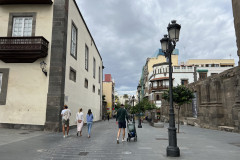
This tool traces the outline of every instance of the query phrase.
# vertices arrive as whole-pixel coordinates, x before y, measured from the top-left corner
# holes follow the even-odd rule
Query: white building
[[[235,64],[234,59],[189,59],[186,63],[186,65],[192,65],[196,67],[197,76],[197,80],[204,79],[207,77],[212,76],[210,75],[218,74],[235,66]]]
[[[153,67],[153,72],[149,77],[149,89],[150,87],[149,94],[149,100],[156,104],[157,107],[161,107],[161,96],[163,92],[169,88],[169,67],[168,62],[164,62],[166,63],[162,63],[154,64]],[[172,77],[173,79],[173,86],[182,85],[183,85],[194,82],[195,72],[196,69],[192,66],[174,66],[173,69]]]
[[[234,60],[225,59],[213,60],[207,59],[209,60],[191,60],[187,61],[187,65],[176,65],[172,67],[172,70],[173,86],[181,85],[185,85],[205,78],[222,72],[233,67],[234,65]],[[148,79],[149,93],[149,100],[156,104],[158,106],[156,107],[161,107],[161,96],[163,92],[169,88],[169,66],[168,62],[163,63],[153,64],[153,72],[149,75]]]

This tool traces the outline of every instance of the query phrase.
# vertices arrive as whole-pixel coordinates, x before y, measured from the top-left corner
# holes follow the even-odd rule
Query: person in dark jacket
[[[118,145],[119,143],[119,137],[121,132],[121,128],[123,130],[122,135],[122,142],[126,141],[125,140],[125,133],[126,123],[126,119],[128,122],[128,116],[127,112],[124,108],[124,106],[125,105],[121,104],[121,108],[118,109],[116,118],[116,122],[118,125],[119,131],[118,129],[117,140]]]

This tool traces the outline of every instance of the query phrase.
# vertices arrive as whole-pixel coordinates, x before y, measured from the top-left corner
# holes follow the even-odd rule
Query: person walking
[[[116,122],[118,125],[119,130],[118,128],[117,140],[117,144],[119,144],[119,138],[121,133],[121,129],[123,130],[122,135],[122,142],[126,141],[125,140],[125,133],[126,123],[126,119],[128,122],[128,116],[127,112],[124,108],[124,106],[125,105],[121,104],[121,107],[118,109],[116,118]]]
[[[82,108],[80,108],[78,113],[76,114],[77,128],[77,137],[78,135],[82,136],[82,129],[84,121],[84,115],[82,111]]]
[[[89,109],[86,117],[87,117],[87,121],[88,131],[88,138],[90,138],[92,125],[93,121],[93,117],[94,118],[92,113],[91,110],[92,109]]]
[[[109,118],[110,118],[108,113],[107,118],[109,122]]]
[[[61,112],[62,120],[62,124],[63,136],[64,138],[68,136],[69,130],[69,122],[70,120],[69,119],[71,115],[71,113],[70,108],[69,110],[67,105],[64,105],[64,108]],[[67,126],[67,134],[65,137],[65,126]]]

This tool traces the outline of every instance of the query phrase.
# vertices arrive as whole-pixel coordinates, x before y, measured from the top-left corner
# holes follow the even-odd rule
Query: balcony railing
[[[154,87],[156,86],[150,88],[151,91],[150,92],[153,90],[158,91],[162,90],[166,90],[170,87],[168,85],[164,85],[162,86],[158,86]]]
[[[0,0],[0,5],[4,5],[15,4],[52,4],[53,3],[52,0]]]
[[[1,60],[7,63],[31,63],[40,58],[46,57],[48,53],[48,44],[49,42],[43,37],[0,37],[0,60]]]

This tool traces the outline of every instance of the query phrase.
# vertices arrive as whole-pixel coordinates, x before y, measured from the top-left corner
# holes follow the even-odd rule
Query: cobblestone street
[[[110,120],[110,122],[104,121],[94,123],[92,131],[92,135],[90,139],[87,138],[87,129],[84,125],[82,137],[77,137],[75,129],[71,129],[69,137],[63,138],[62,133],[56,133],[33,131],[6,129],[0,128],[1,137],[0,140],[0,150],[1,160],[19,159],[20,160],[36,159],[41,160],[60,160],[64,159],[83,160],[118,160],[122,159],[133,160],[137,160],[177,159],[186,159],[193,160],[214,159],[223,160],[227,159],[232,160],[239,160],[240,144],[240,135],[236,133],[232,133],[221,131],[211,130],[188,126],[180,126],[180,132],[178,135],[178,145],[180,149],[181,156],[178,158],[172,158],[166,157],[166,148],[168,145],[168,140],[167,123],[164,128],[154,128],[147,123],[143,123],[143,129],[137,129],[138,141],[125,142],[118,144],[116,142],[117,126],[114,120]]]

